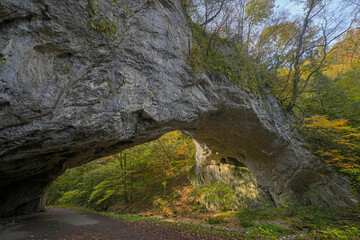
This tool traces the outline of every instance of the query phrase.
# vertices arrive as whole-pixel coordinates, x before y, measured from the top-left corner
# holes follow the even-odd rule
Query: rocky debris
[[[250,187],[258,192],[259,198],[277,204],[288,199],[298,200],[309,204],[335,206],[355,204],[356,200],[349,193],[350,185],[348,179],[334,172],[305,149],[295,133],[290,130],[290,124],[271,93],[250,94],[231,84],[224,76],[205,74],[194,75],[186,60],[186,56],[193,42],[192,34],[180,1],[166,0],[99,0],[58,1],[54,0],[9,0],[0,2],[0,52],[4,63],[0,65],[0,216],[4,217],[39,211],[49,184],[67,169],[157,138],[167,132],[177,129],[188,132],[198,143],[198,175],[208,175],[207,181],[233,181],[238,175],[231,176],[232,169],[221,175],[218,168],[211,165],[225,164],[248,169],[253,175]]]

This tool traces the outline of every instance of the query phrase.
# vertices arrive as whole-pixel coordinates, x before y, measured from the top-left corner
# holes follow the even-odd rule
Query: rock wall
[[[192,44],[192,34],[180,2],[172,0],[83,0],[74,1],[42,0],[8,0],[0,2],[0,53],[4,64],[0,65],[0,216],[4,217],[38,211],[49,184],[67,169],[157,138],[166,132],[178,129],[189,133],[198,143],[199,174],[211,171],[218,181],[224,177],[216,167],[208,167],[220,163],[245,166],[254,175],[256,188],[262,198],[275,203],[288,198],[318,205],[352,205],[357,201],[347,192],[350,188],[349,180],[328,168],[301,146],[301,142],[289,128],[289,123],[271,93],[258,96],[246,93],[223,77],[203,74],[192,75],[192,69],[186,64],[186,55]]]

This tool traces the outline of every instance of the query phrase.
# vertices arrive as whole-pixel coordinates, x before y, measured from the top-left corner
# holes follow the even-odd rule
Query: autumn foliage
[[[349,174],[353,181],[354,188],[359,191],[360,169],[360,133],[359,128],[356,128],[350,125],[348,120],[344,119],[338,119],[330,120],[328,116],[324,115],[318,115],[305,119],[307,123],[305,126],[307,129],[307,139],[315,153],[318,156],[327,164],[339,170]]]
[[[186,177],[191,173],[195,165],[195,148],[192,139],[178,131],[174,131],[169,133],[154,141],[150,142],[125,150],[120,153],[103,158],[77,168],[67,170],[65,174],[58,178],[53,184],[49,190],[48,197],[48,204],[55,205],[62,205],[84,207],[100,210],[106,210],[127,209],[127,211],[133,211],[136,209],[146,210],[155,206],[160,211],[170,212],[168,205],[173,199],[178,197],[184,193],[182,183],[190,184]],[[181,189],[173,189],[178,186]]]

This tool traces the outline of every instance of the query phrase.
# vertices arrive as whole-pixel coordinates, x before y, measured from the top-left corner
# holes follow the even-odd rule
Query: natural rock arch
[[[231,84],[223,75],[193,74],[186,61],[186,55],[192,42],[191,32],[180,1],[162,0],[153,1],[137,0],[118,0],[119,6],[108,0],[94,1],[90,0],[68,1],[9,0],[0,2],[0,50],[5,59],[5,64],[0,65],[0,217],[39,211],[47,187],[53,180],[67,169],[159,137],[166,132],[178,129],[189,133],[197,142],[198,176],[204,181],[222,180],[217,163],[244,165],[254,174],[259,192],[263,198],[276,204],[289,198],[316,205],[353,205],[356,201],[348,192],[350,188],[349,180],[330,169],[303,148],[301,140],[290,128],[289,122],[271,93],[250,94]]]

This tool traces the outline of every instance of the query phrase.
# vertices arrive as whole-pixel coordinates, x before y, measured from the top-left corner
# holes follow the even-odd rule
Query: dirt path
[[[127,222],[123,220],[116,219],[92,213],[77,210],[61,208],[48,208],[46,212],[22,220],[21,222],[3,227],[0,231],[0,240],[27,240],[31,239],[42,240],[49,239],[64,240],[86,240],[90,239],[105,240],[109,239],[111,240],[124,239],[122,240],[141,239],[148,240],[152,239],[156,240],[165,239],[177,240],[178,239],[220,239],[212,236],[198,235],[191,233],[172,229],[155,223],[133,222]]]

